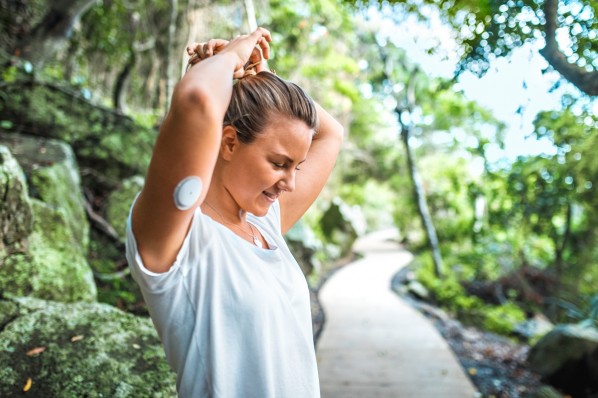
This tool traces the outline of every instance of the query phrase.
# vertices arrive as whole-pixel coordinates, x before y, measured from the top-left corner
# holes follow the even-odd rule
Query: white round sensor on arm
[[[189,209],[196,203],[200,196],[203,186],[201,178],[196,176],[189,176],[180,181],[176,187],[174,191],[174,201],[175,205],[178,209],[183,211]]]

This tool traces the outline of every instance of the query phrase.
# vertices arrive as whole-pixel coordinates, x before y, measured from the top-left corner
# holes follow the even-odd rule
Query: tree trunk
[[[257,29],[257,22],[253,0],[245,0],[245,7],[246,11],[249,30],[251,32]]]
[[[129,57],[126,63],[121,71],[118,75],[114,86],[113,93],[113,103],[114,109],[122,113],[126,113],[126,93],[125,88],[130,77],[136,62],[136,53],[134,49],[130,47],[129,52]]]
[[[566,212],[565,230],[561,242],[559,242],[559,235],[555,227],[554,237],[555,251],[555,262],[554,264],[556,277],[555,278],[555,291],[554,295],[557,300],[560,299],[562,288],[562,278],[564,270],[564,262],[563,255],[569,240],[571,231],[572,211],[572,204],[568,202]],[[561,321],[562,311],[561,307],[557,305],[554,307],[555,317],[558,321]]]
[[[30,61],[37,66],[41,65],[65,44],[69,37],[75,24],[86,10],[95,3],[96,0],[58,0],[50,2],[50,9],[38,24],[31,30],[30,34],[21,40],[15,47],[13,53],[20,54],[21,57]]]
[[[406,151],[408,168],[413,190],[413,194],[421,221],[432,253],[435,274],[440,280],[444,274],[442,258],[439,246],[439,242],[432,218],[428,209],[425,191],[415,163],[414,158],[409,142],[413,125],[410,118],[408,123],[402,118],[405,112],[411,113],[415,107],[416,100],[415,95],[415,82],[418,71],[417,67],[411,71],[406,90],[403,99],[395,95],[396,104],[395,111],[401,130],[401,138]],[[383,77],[392,85],[392,81],[390,77],[390,67],[385,50],[382,46],[378,44],[378,48],[383,65]]]
[[[176,61],[172,56],[172,49],[176,47],[176,27],[178,11],[178,0],[170,0],[170,5],[171,11],[168,32],[168,37],[165,56],[166,67],[165,74],[165,113],[167,113],[170,106],[170,98],[172,94],[175,83],[178,80],[175,76],[176,70]]]
[[[407,157],[407,162],[410,178],[412,182],[413,193],[417,206],[418,212],[428,240],[432,254],[434,266],[434,273],[439,278],[443,278],[443,264],[439,246],[439,243],[433,221],[428,209],[425,192],[423,186],[420,176],[414,161],[414,157],[409,142],[411,131],[411,126],[406,124],[402,119],[402,115],[405,110],[398,107],[395,109],[401,128],[401,137]]]

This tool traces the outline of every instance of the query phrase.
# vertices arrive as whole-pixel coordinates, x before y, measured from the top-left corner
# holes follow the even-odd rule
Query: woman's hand
[[[193,65],[211,56],[216,54],[230,42],[228,40],[220,39],[212,39],[207,42],[203,43],[194,43],[186,47],[186,51],[191,58],[188,61],[188,68]]]
[[[222,39],[212,39],[204,43],[195,43],[187,47],[187,52],[190,56],[188,68],[201,61],[219,53],[231,53],[235,55],[237,59],[233,78],[239,78],[243,77],[247,70],[255,68],[257,73],[267,69],[264,60],[269,58],[270,52],[269,43],[272,39],[269,31],[263,28],[259,28],[249,35],[241,35],[230,41]]]

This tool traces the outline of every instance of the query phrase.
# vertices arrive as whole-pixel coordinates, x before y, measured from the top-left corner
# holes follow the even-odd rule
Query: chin
[[[272,204],[270,203],[265,203],[261,201],[257,202],[259,203],[254,203],[254,204],[249,211],[252,214],[256,216],[261,217],[265,216],[268,212],[269,211]]]
[[[251,211],[252,214],[259,217],[264,217],[268,212],[270,207],[264,208],[261,206],[258,208],[254,209],[254,211]]]

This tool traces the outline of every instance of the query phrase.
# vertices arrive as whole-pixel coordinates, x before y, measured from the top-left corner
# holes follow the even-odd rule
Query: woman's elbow
[[[207,109],[210,105],[210,96],[208,90],[204,85],[195,83],[195,84],[187,82],[181,81],[175,87],[173,94],[171,106],[179,106],[187,108],[188,107],[196,109]]]

